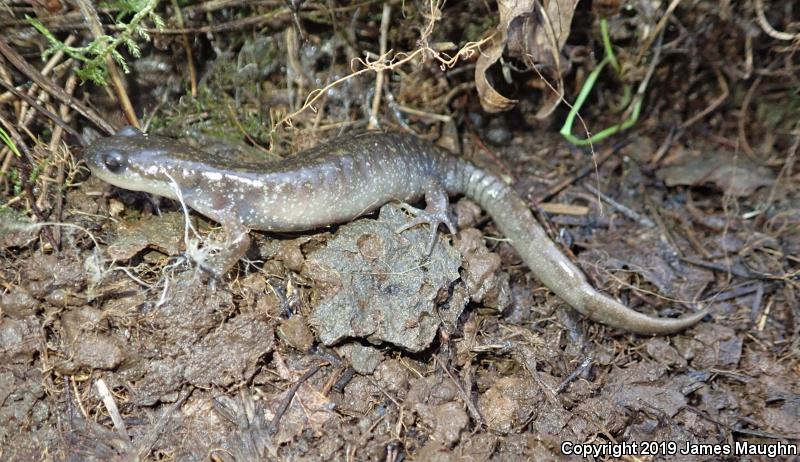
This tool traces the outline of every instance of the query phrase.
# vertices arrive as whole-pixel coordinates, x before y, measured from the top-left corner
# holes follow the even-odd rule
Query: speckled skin
[[[591,287],[583,274],[549,239],[523,200],[497,177],[412,135],[370,132],[338,138],[280,162],[254,162],[202,152],[167,138],[144,134],[127,126],[114,136],[98,140],[86,149],[84,157],[93,173],[107,182],[126,189],[144,191],[174,199],[181,198],[189,207],[221,224],[229,235],[228,246],[221,268],[226,271],[242,256],[249,246],[248,230],[283,231],[301,231],[347,221],[376,209],[389,201],[413,202],[424,196],[428,205],[425,211],[414,210],[418,217],[411,223],[431,223],[434,230],[442,222],[455,231],[447,211],[447,194],[464,195],[477,202],[486,210],[532,271],[544,284],[576,310],[596,321],[639,334],[668,334],[682,330],[700,321],[707,314],[704,310],[679,319],[653,317],[634,311]]]

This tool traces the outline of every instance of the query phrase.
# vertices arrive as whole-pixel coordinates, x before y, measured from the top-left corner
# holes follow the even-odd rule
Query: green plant
[[[0,126],[0,140],[13,152],[15,156],[20,157],[21,155],[15,143],[4,129]]]
[[[604,49],[604,58],[588,76],[579,94],[571,108],[559,133],[573,144],[581,146],[593,144],[607,137],[629,128],[637,122],[641,112],[642,98],[636,98],[629,118],[617,124],[606,128],[584,139],[578,138],[571,133],[574,120],[584,103],[595,83],[599,75],[606,65],[610,64],[616,73],[620,74],[620,66],[614,54],[609,36],[607,19],[601,19],[600,25]],[[622,105],[626,105],[631,99],[631,88],[630,84],[625,84],[623,90]]]
[[[0,176],[7,176],[9,180],[14,187],[13,190],[15,195],[18,195],[22,190],[22,184],[18,174],[15,169],[12,169],[7,172],[0,174]],[[19,150],[15,143],[4,129],[0,126],[0,141],[7,146],[16,157],[21,157]]]
[[[143,24],[145,19],[149,19],[157,29],[163,28],[164,22],[154,11],[158,4],[158,0],[120,0],[107,5],[119,11],[115,19],[121,29],[115,36],[105,35],[98,36],[86,46],[76,47],[68,46],[57,38],[53,34],[46,26],[36,19],[26,16],[27,21],[48,40],[49,47],[43,53],[44,59],[56,52],[62,52],[83,64],[75,73],[84,81],[89,80],[99,85],[105,85],[108,71],[106,61],[110,57],[122,68],[125,73],[129,72],[128,63],[118,49],[122,44],[126,47],[131,56],[138,58],[141,54],[139,46],[136,41],[136,37],[143,40],[149,40],[149,34]],[[123,20],[130,15],[130,21],[125,24]]]

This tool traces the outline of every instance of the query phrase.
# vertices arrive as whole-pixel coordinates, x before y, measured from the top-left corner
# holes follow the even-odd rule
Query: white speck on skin
[[[243,177],[236,177],[236,180],[242,183],[255,188],[260,188],[264,187],[264,185],[263,181],[259,180],[254,180],[249,178]]]
[[[582,274],[576,273],[574,268],[564,261],[556,260],[556,262],[561,268],[568,276],[568,278],[573,279],[577,279],[582,277]],[[564,258],[562,255],[560,258]]]

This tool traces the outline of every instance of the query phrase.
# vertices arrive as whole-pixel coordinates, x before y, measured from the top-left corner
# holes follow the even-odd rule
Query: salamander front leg
[[[425,193],[426,209],[422,210],[405,203],[401,203],[401,207],[406,211],[416,217],[409,222],[396,230],[399,233],[406,230],[421,224],[430,224],[430,238],[427,250],[427,255],[431,254],[436,238],[438,226],[442,223],[447,227],[451,234],[455,234],[457,230],[455,225],[449,212],[449,201],[446,193],[438,184],[429,188]]]
[[[226,240],[222,243],[218,252],[205,261],[198,261],[198,265],[203,269],[209,272],[216,278],[221,279],[246,253],[250,246],[251,241],[247,228],[237,223],[233,225],[226,223],[224,227],[226,235]]]
[[[249,231],[241,222],[239,213],[225,194],[225,189],[214,183],[201,182],[181,191],[182,200],[193,209],[220,224],[225,232],[225,240],[221,243],[206,243],[203,248],[190,252],[192,258],[200,268],[209,273],[217,279],[221,279],[248,251],[251,241],[248,233]]]

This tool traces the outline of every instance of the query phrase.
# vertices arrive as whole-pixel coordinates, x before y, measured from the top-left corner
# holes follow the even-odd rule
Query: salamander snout
[[[82,156],[94,176],[123,189],[148,192],[166,197],[175,198],[172,184],[168,181],[170,176],[164,172],[170,171],[177,175],[176,170],[165,170],[172,159],[176,156],[173,144],[163,138],[144,135],[132,128],[125,128],[115,135],[98,139],[85,149]]]

